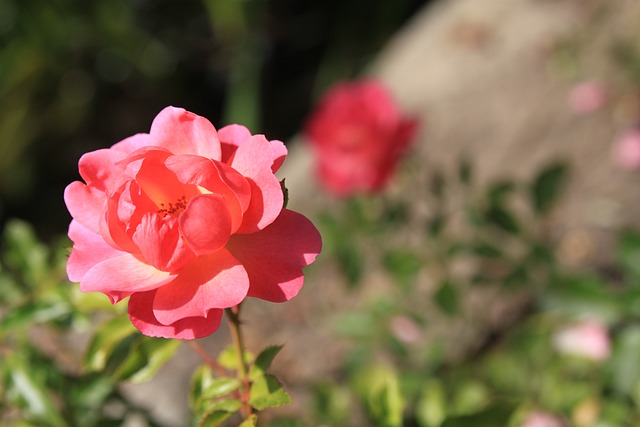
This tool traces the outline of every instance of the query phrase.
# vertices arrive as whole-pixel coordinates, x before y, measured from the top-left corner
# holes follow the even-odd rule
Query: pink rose
[[[311,116],[306,126],[305,133],[314,150],[319,180],[331,192],[339,196],[346,196],[354,193],[380,190],[390,178],[399,159],[408,147],[417,130],[417,121],[403,116],[389,93],[378,81],[364,81],[356,83],[342,83],[331,89],[321,100],[316,110]]]
[[[633,170],[640,167],[640,129],[636,128],[632,128],[622,133],[614,142],[611,155],[614,162],[621,168],[627,170]]]
[[[554,346],[560,353],[583,357],[595,361],[602,361],[607,359],[611,353],[611,345],[607,328],[604,324],[595,320],[589,320],[572,326],[564,328],[555,334],[553,340]]]
[[[263,135],[253,135],[243,126],[233,124],[217,131],[208,120],[179,108],[167,107],[156,116],[148,134],[136,134],[109,148],[86,153],[79,161],[80,174],[86,183],[75,181],[66,188],[64,198],[72,217],[69,233],[73,246],[67,265],[69,279],[80,283],[80,290],[103,292],[115,303],[129,296],[129,315],[133,325],[146,335],[184,339],[199,338],[213,333],[219,325],[224,308],[235,306],[249,296],[275,302],[285,301],[295,296],[303,285],[303,268],[314,261],[321,248],[321,236],[308,218],[283,207],[283,191],[275,174],[288,153],[282,141],[268,141]]]

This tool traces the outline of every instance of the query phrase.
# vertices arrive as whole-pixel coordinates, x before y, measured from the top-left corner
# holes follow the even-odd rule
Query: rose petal
[[[209,335],[216,331],[220,324],[223,313],[223,310],[215,309],[209,310],[206,317],[191,317],[182,319],[170,325],[161,325],[154,316],[152,309],[156,291],[150,291],[148,292],[134,293],[129,300],[129,316],[133,325],[145,335],[153,337],[157,337],[181,339],[195,339],[204,337]]]
[[[250,185],[242,175],[226,164],[199,156],[191,155],[170,156],[165,162],[166,167],[175,173],[181,182],[196,185],[203,188],[212,193],[221,195],[225,199],[226,205],[232,220],[231,233],[235,232],[241,225],[244,213],[249,206],[251,195]]]
[[[103,215],[103,211],[106,205],[106,196],[104,192],[93,187],[90,187],[79,181],[74,181],[65,188],[64,195],[64,201],[72,217],[93,232],[99,233],[100,229],[100,219]]]
[[[69,279],[74,282],[80,282],[84,276],[92,267],[101,262],[117,256],[122,255],[122,252],[115,249],[106,243],[99,234],[92,231],[74,219],[70,223],[68,235],[73,242],[73,247],[67,263],[66,269]]]
[[[139,133],[123,140],[115,144],[110,148],[113,150],[120,151],[127,154],[130,154],[144,147],[152,146],[153,142],[149,134],[145,133]]]
[[[153,267],[140,261],[131,254],[126,253],[116,257],[110,258],[97,264],[88,271],[81,280],[80,286],[80,290],[84,292],[98,291],[103,293],[114,292],[139,292],[151,290],[159,287],[173,280],[176,276],[166,272],[160,271]]]
[[[116,164],[125,158],[126,154],[116,150],[108,149],[101,149],[84,154],[78,162],[80,175],[88,185],[107,193],[111,189],[119,186],[122,181],[122,168],[118,167]]]
[[[243,266],[227,251],[223,249],[215,253],[195,259],[181,270],[175,280],[158,289],[153,303],[153,310],[155,318],[162,324],[168,325],[185,318],[204,316],[213,308],[227,308],[239,304],[245,297],[249,288],[249,279]]]
[[[154,145],[166,148],[174,154],[196,154],[216,160],[221,160],[221,149],[216,130],[212,124],[205,118],[180,108],[172,107],[165,107],[155,118],[152,124],[150,132]]]
[[[252,136],[250,131],[244,126],[235,124],[231,124],[219,129],[218,134],[222,147],[222,162],[227,163],[231,163],[238,147]],[[278,140],[271,140],[272,156],[271,155],[272,163],[271,167],[274,174],[283,163],[286,157],[288,152],[283,142]]]
[[[238,147],[246,140],[252,136],[250,131],[244,126],[236,124],[230,124],[218,130],[218,136],[221,143],[222,151],[222,156],[221,161],[225,163],[231,163],[233,157]]]
[[[273,160],[272,167],[272,172],[275,173],[277,172],[284,162],[288,153],[288,151],[285,145],[282,141],[276,140],[270,140],[272,151],[272,156]]]
[[[176,272],[195,257],[194,253],[188,248],[183,239],[180,238],[177,218],[173,217],[169,217],[165,219],[154,213],[148,213],[143,216],[141,221],[133,235],[133,240],[140,250],[147,263],[162,271],[172,272]]]
[[[193,186],[184,185],[178,179],[175,173],[167,168],[164,163],[171,153],[163,151],[149,151],[145,155],[138,171],[135,177],[137,182],[142,190],[158,207],[167,206],[174,204],[181,199],[187,199],[198,193],[197,189]]]
[[[222,196],[215,194],[203,194],[194,197],[190,200],[185,211],[179,217],[179,221],[180,231],[190,249],[198,256],[213,252],[223,247],[228,240],[231,232],[231,218],[224,199]]]
[[[271,144],[263,135],[255,135],[243,142],[238,148],[233,159],[231,166],[247,178],[251,186],[251,203],[244,215],[244,220],[237,233],[251,233],[264,228],[275,220],[282,208],[284,199],[280,183],[271,169],[273,162],[273,153]]]
[[[281,213],[275,221],[263,230],[249,235],[233,235],[226,247],[242,264],[247,271],[251,286],[247,295],[278,303],[291,299],[298,293],[303,284],[303,277],[302,268],[313,262],[320,252],[322,243],[320,234],[311,222],[302,215],[284,208]]]

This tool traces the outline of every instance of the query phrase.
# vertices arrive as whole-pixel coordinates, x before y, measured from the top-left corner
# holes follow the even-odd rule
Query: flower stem
[[[216,360],[210,356],[204,348],[197,342],[193,340],[189,340],[188,343],[190,346],[199,356],[218,376],[223,377],[226,375],[224,368],[218,364]]]
[[[252,409],[249,403],[250,389],[250,384],[247,365],[244,356],[244,345],[240,328],[241,324],[240,319],[240,305],[238,305],[233,307],[225,309],[226,314],[229,320],[229,325],[233,343],[238,360],[238,376],[243,386],[243,393],[241,393],[240,399],[242,403],[241,409],[241,413],[244,419],[248,419],[252,414]]]

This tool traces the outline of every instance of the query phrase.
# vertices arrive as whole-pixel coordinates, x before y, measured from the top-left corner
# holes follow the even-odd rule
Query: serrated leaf
[[[238,370],[238,358],[236,355],[236,351],[233,345],[229,345],[218,355],[217,361],[220,365],[226,369],[231,370]],[[246,366],[252,363],[254,359],[253,354],[245,350],[244,355],[244,359]]]
[[[233,412],[224,411],[220,410],[213,410],[202,415],[197,425],[199,427],[218,427],[232,415],[233,415]]]
[[[136,333],[136,330],[131,323],[128,317],[124,316],[118,316],[103,324],[94,335],[88,347],[85,357],[85,369],[88,371],[96,371],[104,369],[108,359],[114,350],[126,337]]]
[[[203,392],[203,396],[207,398],[215,398],[223,396],[227,394],[240,388],[242,384],[240,380],[236,378],[215,378],[212,382]]]
[[[250,380],[256,380],[259,376],[264,375],[271,365],[271,364],[278,353],[282,350],[283,346],[281,345],[277,345],[273,346],[270,346],[265,349],[257,356],[255,361],[250,369]]]
[[[458,293],[456,288],[452,283],[448,281],[444,281],[436,292],[433,296],[434,301],[441,310],[447,314],[451,316],[455,315],[458,311],[459,307]]]
[[[243,421],[238,427],[256,427],[258,419],[258,417],[256,414],[252,414],[249,418]]]
[[[230,416],[239,411],[242,403],[236,399],[223,399],[221,400],[203,400],[203,405],[199,410],[202,414],[198,426],[216,426],[221,425],[216,423],[221,423]]]
[[[241,382],[235,378],[214,378],[207,387],[197,390],[192,389],[189,397],[191,407],[197,412],[201,413],[211,409],[215,399],[219,399],[240,388]]]
[[[547,166],[541,170],[533,181],[530,192],[532,204],[537,214],[545,214],[553,205],[556,201],[566,181],[568,170],[566,164],[557,162]]]
[[[289,395],[282,387],[281,383],[273,375],[265,374],[254,381],[251,385],[249,402],[256,410],[262,410],[271,407],[276,407],[291,403],[291,399]]]

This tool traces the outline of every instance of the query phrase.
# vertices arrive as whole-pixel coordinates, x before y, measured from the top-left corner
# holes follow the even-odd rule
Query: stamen
[[[160,205],[160,209],[158,210],[158,214],[165,216],[169,215],[176,216],[182,212],[186,208],[187,204],[187,199],[183,194],[175,203],[167,203],[169,204],[161,203]]]

